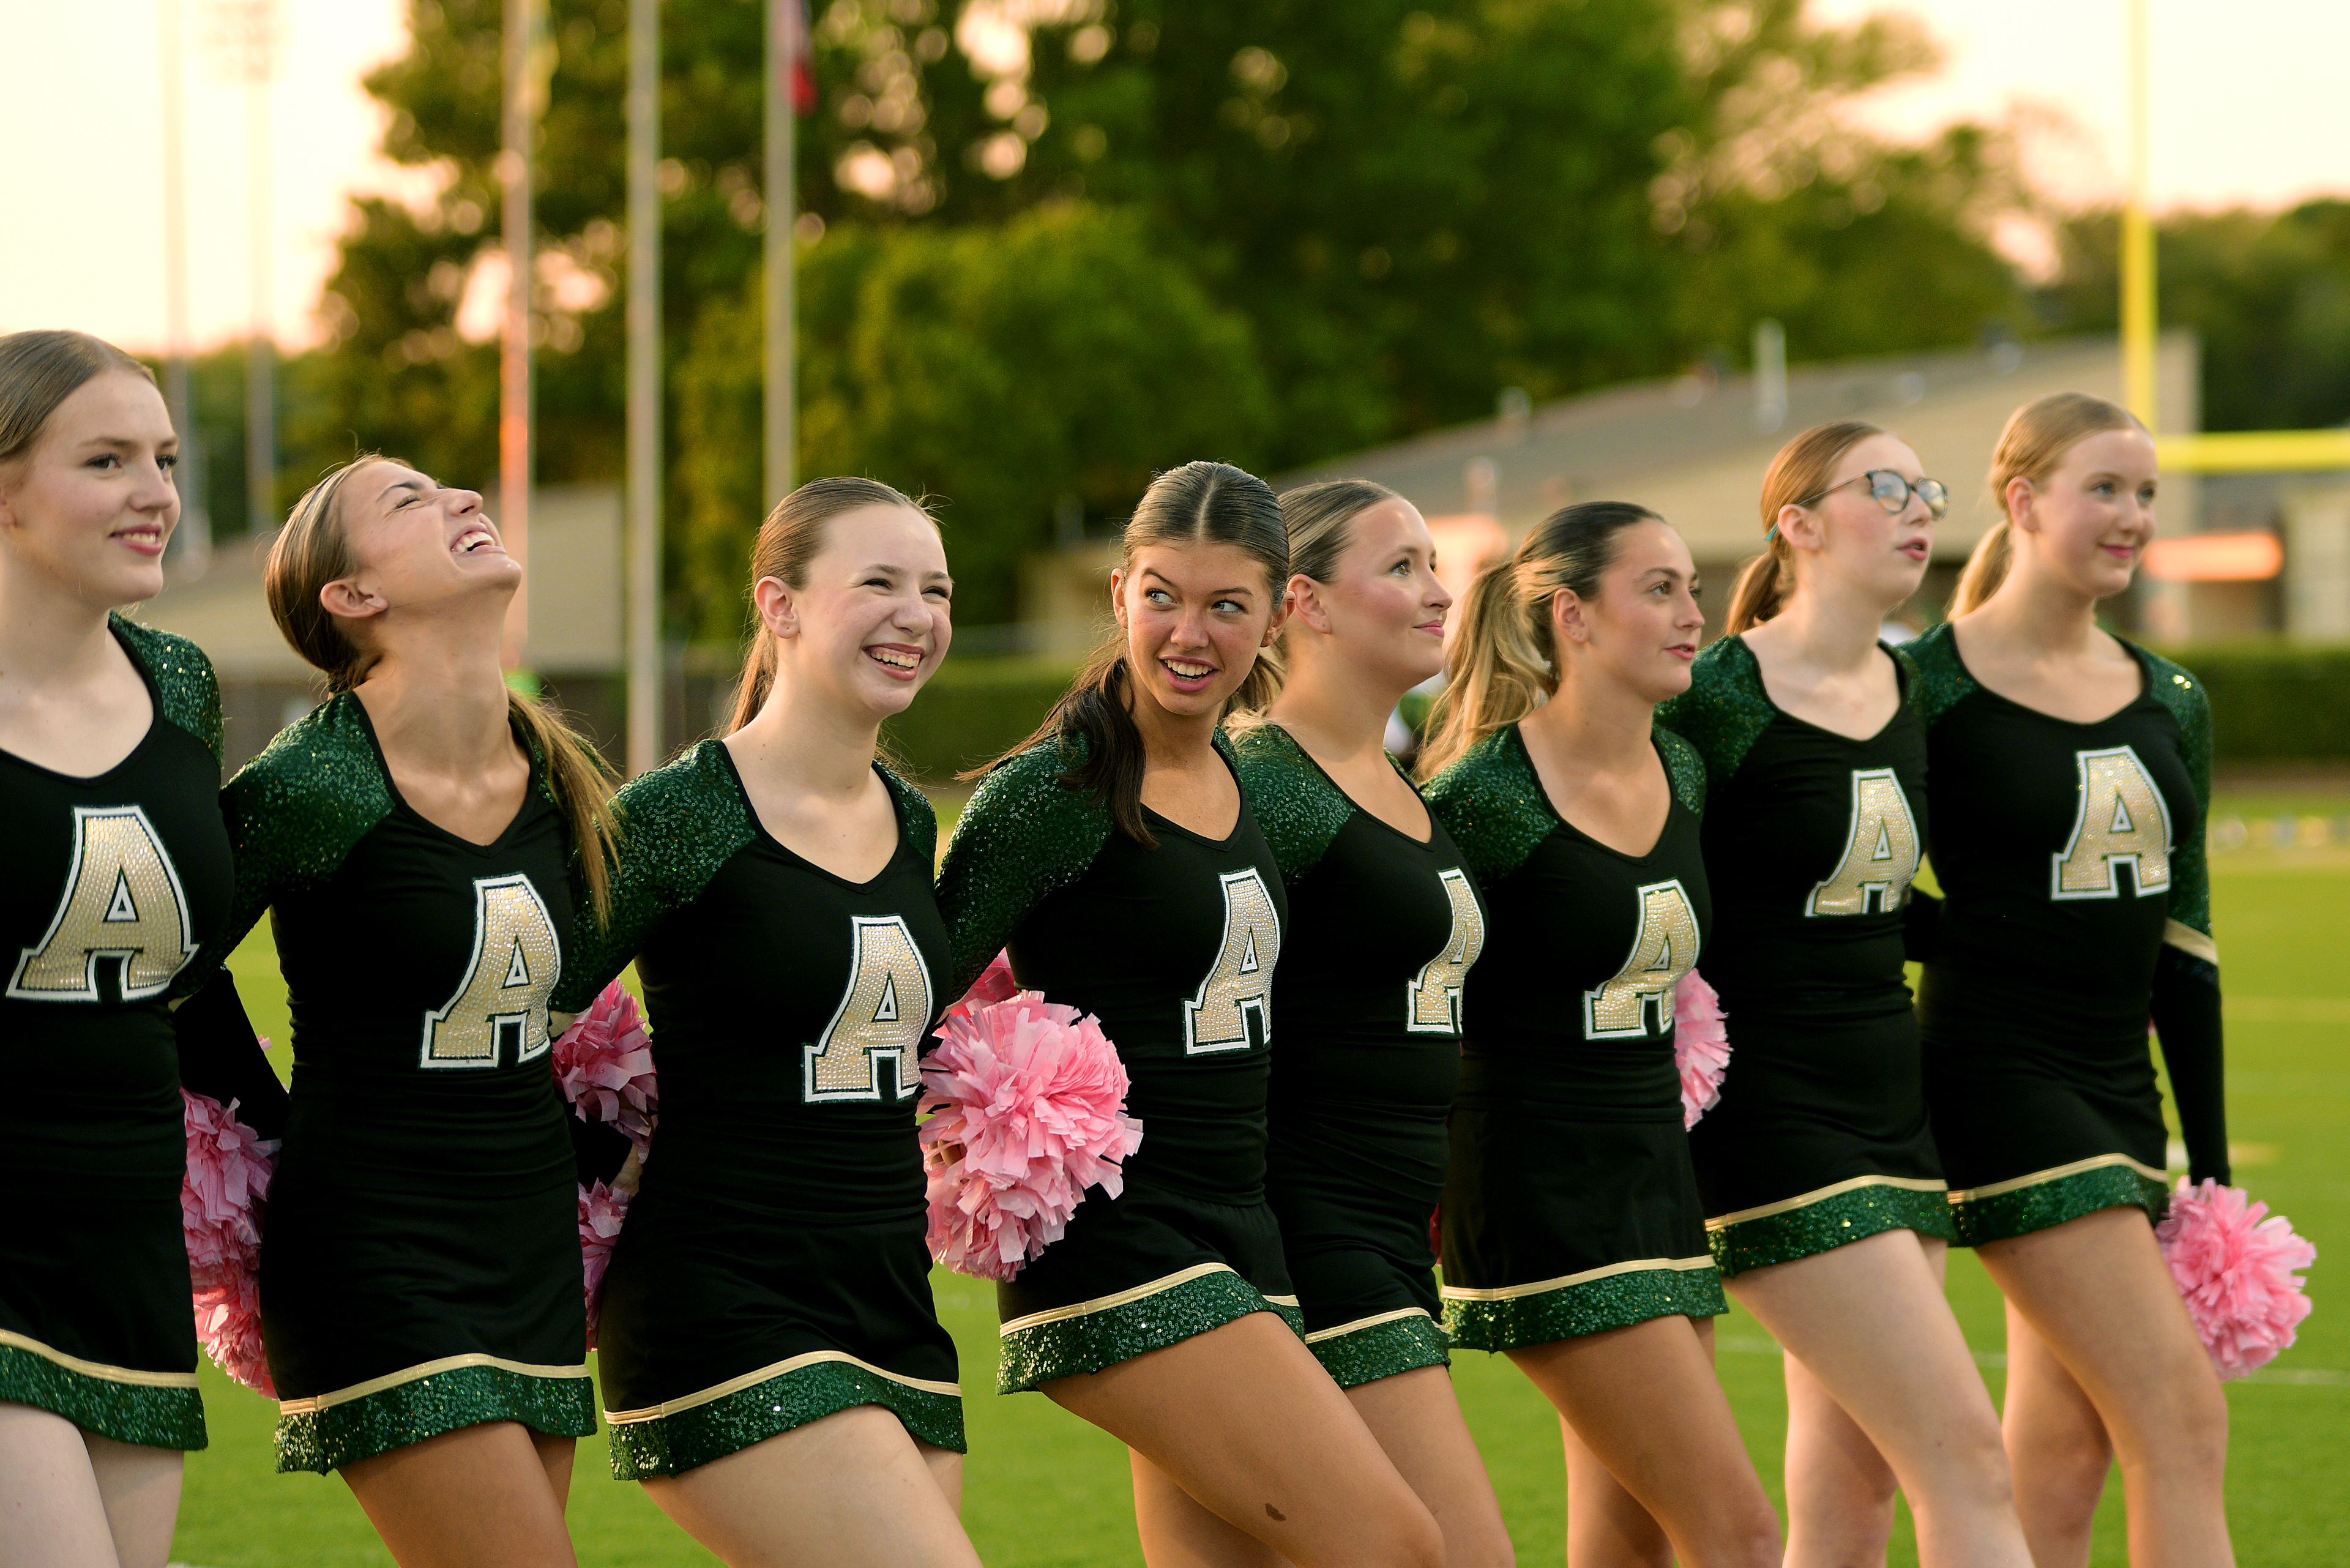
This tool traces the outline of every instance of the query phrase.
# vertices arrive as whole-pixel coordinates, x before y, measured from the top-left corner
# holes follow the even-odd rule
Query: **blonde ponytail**
[[[2008,575],[2012,556],[2012,527],[2004,514],[1989,529],[1972,550],[1960,576],[1948,610],[1951,619],[1978,608],[1994,594]]]
[[[1564,507],[1533,530],[1510,556],[1481,570],[1466,595],[1448,649],[1445,688],[1430,710],[1428,735],[1417,765],[1423,779],[1439,773],[1495,731],[1523,718],[1556,690],[1559,676],[1551,607],[1560,590],[1592,598],[1615,556],[1615,535],[1628,525],[1657,520],[1656,514],[1631,503],[1589,502]]]
[[[1779,515],[1786,506],[1807,506],[1817,502],[1834,482],[1834,472],[1851,450],[1867,438],[1885,433],[1880,427],[1860,421],[1845,421],[1812,427],[1792,438],[1776,452],[1762,479],[1758,504],[1765,540],[1765,553],[1748,563],[1737,581],[1725,623],[1724,635],[1738,635],[1778,614],[1794,587],[1794,550],[1779,529]]]
[[[2016,410],[2006,421],[1994,450],[1986,484],[2002,515],[1971,553],[1953,594],[1948,613],[1952,619],[1976,609],[1995,594],[2009,574],[2014,555],[2012,516],[2007,492],[2019,477],[2037,488],[2045,483],[2072,446],[2095,433],[2145,428],[2128,410],[2107,400],[2077,391],[2048,394]]]

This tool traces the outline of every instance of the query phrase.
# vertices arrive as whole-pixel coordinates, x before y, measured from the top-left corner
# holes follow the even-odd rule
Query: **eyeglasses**
[[[1877,470],[1831,486],[1795,504],[1808,506],[1849,485],[1866,483],[1873,498],[1887,513],[1898,514],[1905,509],[1912,493],[1924,504],[1933,520],[1945,518],[1949,501],[1947,488],[1939,481],[1926,477],[1914,484],[1894,471]]]

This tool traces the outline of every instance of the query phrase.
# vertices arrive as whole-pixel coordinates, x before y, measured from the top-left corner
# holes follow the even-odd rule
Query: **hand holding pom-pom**
[[[2156,1229],[2164,1255],[2204,1346],[2222,1379],[2233,1379],[2266,1364],[2295,1341],[2298,1325],[2314,1310],[2299,1271],[2314,1265],[2317,1249],[2238,1187],[2221,1187],[2210,1178],[2195,1184],[2182,1178],[2173,1191],[2168,1215]]]
[[[275,1398],[260,1332],[256,1278],[264,1214],[278,1143],[261,1139],[235,1116],[236,1100],[224,1106],[208,1096],[182,1089],[187,1161],[181,1196],[184,1242],[189,1256],[196,1330],[206,1353],[235,1381]]]
[[[577,1228],[581,1244],[588,1333],[587,1349],[596,1349],[602,1287],[612,1249],[621,1230],[631,1194],[626,1190],[616,1190],[599,1180],[591,1187],[577,1188]]]
[[[929,1242],[933,1258],[963,1274],[1007,1281],[1060,1235],[1088,1186],[1099,1186],[1113,1199],[1122,1191],[1120,1163],[1141,1142],[1142,1124],[1123,1113],[1128,1075],[1097,1019],[1025,991],[974,1003],[975,986],[936,1033],[942,1043],[927,1062],[921,1110],[938,1112],[920,1130],[929,1182]]]
[[[1731,1053],[1718,993],[1693,968],[1680,978],[1673,996],[1674,1054],[1680,1082],[1685,1129],[1695,1126],[1703,1114],[1717,1104]]]
[[[577,1116],[609,1123],[629,1138],[640,1156],[648,1149],[658,1103],[653,1057],[636,1000],[616,981],[555,1041],[551,1054],[554,1072]]]

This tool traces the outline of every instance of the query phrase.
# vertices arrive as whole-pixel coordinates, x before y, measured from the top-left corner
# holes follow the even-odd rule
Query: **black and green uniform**
[[[1461,985],[1484,945],[1484,913],[1460,852],[1431,814],[1427,839],[1413,838],[1357,805],[1279,724],[1266,722],[1235,737],[1241,777],[1287,888],[1291,916],[1281,971],[1282,1046],[1273,1058],[1268,1187],[1311,1349],[1343,1388],[1424,1366],[1448,1365],[1430,1237],[1449,1156],[1447,1125],[1460,1068]]]
[[[1706,764],[1707,800],[1701,835],[1716,921],[1704,968],[1724,1010],[1734,1054],[1719,1100],[1690,1135],[1714,1256],[1724,1275],[1805,1257],[1894,1229],[1950,1240],[1950,1207],[1925,1109],[1917,1018],[1904,978],[1904,909],[1923,848],[1926,816],[1926,732],[1909,700],[1916,675],[1902,654],[1888,648],[1903,698],[1888,722],[1867,739],[1850,739],[1783,712],[1769,698],[1755,658],[1741,638],[1715,641],[1697,658],[1690,691],[1659,708],[1658,721],[1696,745]]]
[[[11,843],[0,860],[0,954],[9,976],[0,1004],[0,1052],[9,1086],[0,1117],[17,1220],[0,1231],[0,1400],[39,1407],[115,1441],[185,1450],[206,1446],[180,1199],[186,1161],[180,1068],[168,999],[178,976],[228,916],[233,866],[216,808],[222,734],[217,682],[195,645],[114,617],[109,627],[147,687],[153,715],[143,736],[122,761],[93,777],[63,774],[0,751],[0,805]]]
[[[2210,714],[2200,682],[2178,665],[2125,643],[2144,673],[2140,695],[2106,718],[2080,724],[2024,707],[1981,686],[1968,670],[1947,623],[1912,644],[1929,754],[1929,856],[1946,901],[1920,909],[1925,1086],[1961,1243],[1972,1245],[2033,1232],[2107,1207],[2137,1206],[2158,1220],[2167,1206],[2166,1132],[2147,1033],[2149,1015],[2158,1032],[2193,1176],[2228,1179],[2219,981],[2204,844],[2211,756]]]
[[[215,948],[226,953],[268,909],[289,998],[295,1064],[285,1139],[269,1198],[259,1275],[264,1341],[281,1402],[277,1469],[322,1472],[474,1423],[514,1419],[551,1437],[593,1432],[593,1388],[587,1373],[574,1158],[567,1109],[551,1071],[546,1012],[574,918],[571,836],[538,757],[520,810],[492,844],[475,844],[431,823],[400,798],[359,698],[343,691],[285,731],[221,794],[237,858],[235,899]]]
[[[1128,1111],[1143,1124],[1140,1147],[1125,1160],[1122,1196],[1088,1191],[1059,1240],[998,1290],[1003,1341],[998,1388],[1008,1394],[1104,1367],[1266,1310],[1303,1331],[1264,1183],[1274,975],[1287,921],[1285,893],[1272,852],[1244,799],[1230,835],[1211,840],[1143,808],[1154,847],[1116,831],[1106,805],[1060,782],[1068,760],[1050,742],[1009,758],[981,783],[956,827],[939,884],[954,959],[951,993],[958,994],[1004,949],[1020,985],[1098,1018],[1129,1075]]]
[[[875,877],[853,883],[795,855],[760,826],[725,744],[707,740],[668,766],[633,780],[619,795],[627,836],[609,927],[582,931],[556,1002],[561,1011],[579,1011],[634,957],[644,990],[660,1084],[659,1127],[605,1276],[598,1345],[614,1475],[627,1480],[680,1473],[853,1406],[880,1405],[921,1440],[962,1452],[965,1441],[954,1346],[937,1317],[929,1285],[925,1179],[916,1128],[920,1054],[946,1001],[947,939],[932,888],[937,820],[922,794],[879,766],[898,814],[897,850]]]
[[[1426,796],[1462,852],[1484,898],[1490,924],[1484,952],[1465,988],[1466,1050],[1451,1124],[1451,1159],[1441,1208],[1445,1326],[1455,1346],[1497,1351],[1566,1339],[1668,1315],[1711,1316],[1726,1311],[1685,1136],[1673,1046],[1674,989],[1702,950],[1712,918],[1699,833],[1706,784],[1701,762],[1689,743],[1660,729],[1653,738],[1674,796],[1658,842],[1637,857],[1601,845],[1562,818],[1549,801],[1515,724],[1489,734],[1430,783]]]

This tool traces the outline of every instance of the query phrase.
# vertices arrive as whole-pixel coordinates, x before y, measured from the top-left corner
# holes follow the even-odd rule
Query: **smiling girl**
[[[2087,1561],[2091,1519],[2113,1459],[2121,1463],[2133,1563],[2215,1564],[2233,1562],[2223,1508],[2227,1404],[2153,1235],[2166,1205],[2166,1136],[2146,1024],[2158,1030],[2193,1178],[2228,1181],[2219,981],[2204,847],[2212,748],[2203,687],[2189,672],[2098,628],[2096,606],[2126,590],[2155,530],[2156,446],[2134,416],[2104,400],[2070,392],[2037,400],[2011,417],[1994,453],[1989,483],[2003,514],[1967,565],[1950,620],[1916,644],[1929,752],[1930,856],[1947,901],[1931,933],[1920,996],[1927,1093],[1961,1244],[1972,1245],[2006,1297],[2009,1355],[2004,1425],[2022,1524],[2039,1568],[2075,1568]]]
[[[207,957],[215,963],[269,910],[290,1002],[295,1062],[288,1124],[270,1198],[259,1275],[264,1337],[279,1398],[278,1469],[340,1472],[402,1567],[482,1563],[562,1565],[574,1561],[563,1521],[575,1439],[592,1432],[571,1138],[548,1061],[547,999],[565,964],[576,902],[606,905],[611,832],[608,784],[584,742],[504,681],[498,653],[506,607],[523,576],[473,492],[447,487],[406,464],[369,456],[330,472],[303,497],[273,543],[264,577],[269,606],[286,640],[326,677],[329,697],[234,778],[221,798],[237,855],[235,901]]]
[[[907,707],[949,650],[951,584],[936,524],[901,493],[869,479],[823,478],[785,496],[760,529],[751,564],[757,627],[726,734],[632,782],[619,796],[629,831],[608,927],[583,937],[556,1001],[579,1010],[634,957],[659,1044],[660,1127],[605,1278],[598,1349],[614,1468],[728,1564],[973,1565],[978,1562],[958,1521],[964,1436],[954,1349],[930,1295],[924,1172],[915,1132],[920,1057],[951,992],[947,940],[932,886],[937,821],[923,794],[875,761],[880,723]]]
[[[1031,740],[991,767],[959,822],[939,884],[953,953],[951,997],[1005,949],[1019,984],[1098,1017],[1131,1079],[1128,1107],[1144,1124],[1141,1148],[1125,1161],[1123,1195],[1088,1194],[1061,1238],[1000,1290],[1003,1392],[1035,1389],[1129,1446],[1143,1553],[1151,1564],[1440,1565],[1446,1558],[1437,1525],[1304,1342],[1277,1223],[1265,1200],[1266,1087],[1276,1016],[1274,983],[1290,915],[1277,863],[1243,794],[1219,721],[1265,695],[1258,654],[1278,633],[1291,557],[1279,508],[1263,482],[1228,465],[1198,461],[1159,476],[1129,521],[1110,589],[1118,627]]]
[[[1822,1568],[1883,1556],[1898,1485],[1916,1514],[1921,1563],[2028,1568],[1995,1414],[1942,1290],[1950,1212],[1927,1118],[1916,1018],[1903,976],[1904,909],[1924,845],[1928,753],[1906,659],[1877,641],[1878,627],[1918,589],[1947,496],[1905,441],[1873,426],[1851,421],[1806,431],[1782,448],[1762,484],[1766,549],[1742,578],[1723,637],[1699,656],[1690,691],[1659,709],[1659,720],[1700,748],[1709,787],[1702,837],[1717,922],[1705,970],[1730,1020],[1736,1053],[1720,1103],[1691,1130],[1691,1145],[1715,1258],[1728,1286],[1786,1349],[1790,1568]]]
[[[1641,506],[1606,502],[1574,504],[1548,517],[1471,586],[1423,756],[1430,805],[1458,844],[1486,899],[1491,930],[1463,996],[1467,1033],[1442,1212],[1445,1323],[1453,1345],[1507,1354],[1559,1411],[1567,1456],[1571,1568],[1681,1562],[1692,1568],[1776,1568],[1780,1533],[1711,1365],[1713,1316],[1727,1311],[1707,1241],[1684,1126],[1673,1047],[1675,988],[1705,950],[1712,912],[1699,838],[1705,773],[1689,742],[1653,725],[1656,704],[1687,690],[1703,622],[1690,552],[1676,531]]]
[[[1511,1563],[1513,1554],[1492,1488],[1452,1390],[1430,1252],[1430,1220],[1442,1189],[1461,1045],[1462,984],[1485,942],[1484,911],[1460,851],[1382,744],[1385,725],[1401,694],[1441,671],[1451,594],[1436,577],[1435,545],[1416,507],[1369,481],[1337,480],[1293,489],[1279,499],[1292,552],[1278,697],[1235,741],[1242,779],[1280,865],[1292,911],[1280,981],[1284,1037],[1272,1066],[1268,1188],[1311,1347],[1444,1530],[1449,1568]]]
[[[217,811],[222,719],[213,670],[195,646],[111,613],[161,591],[163,550],[181,513],[172,476],[179,442],[150,373],[126,354],[79,333],[47,331],[0,336],[0,811],[10,842],[0,860],[0,1055],[10,1086],[0,1117],[20,1220],[0,1235],[0,1563],[87,1568],[161,1568],[174,1531],[184,1450],[206,1446],[179,1199],[184,1165],[182,1105],[168,994],[196,950],[227,919],[232,856]],[[239,1056],[261,1064],[248,1034]]]

